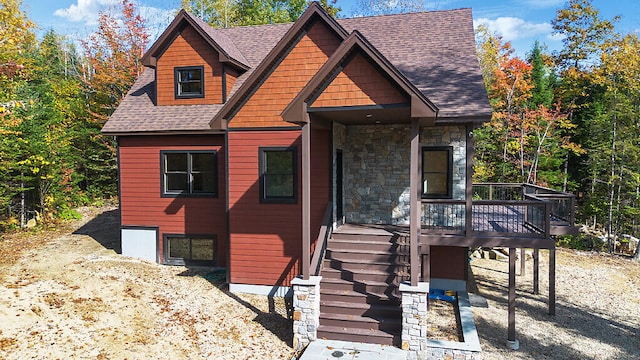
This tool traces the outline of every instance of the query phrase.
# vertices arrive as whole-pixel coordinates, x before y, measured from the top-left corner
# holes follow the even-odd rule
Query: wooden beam
[[[419,246],[421,221],[420,214],[421,216],[420,188],[420,153],[419,134],[420,128],[418,119],[414,118],[411,120],[410,175],[410,265],[410,278],[411,286],[417,286],[420,279],[420,261]]]
[[[302,265],[302,274],[304,280],[308,280],[310,275],[310,259],[311,237],[311,229],[310,220],[311,208],[310,203],[311,187],[310,183],[311,179],[310,173],[311,169],[310,143],[311,139],[310,132],[310,126],[307,124],[302,127]]]
[[[525,258],[526,252],[524,247],[522,248],[520,248],[520,276],[524,276],[525,274]]]
[[[509,248],[509,255],[508,286],[508,341],[514,342],[516,341],[515,332],[515,284],[516,276],[515,278],[516,256],[516,248],[511,247],[513,248]]]
[[[539,294],[539,248],[534,248],[533,253],[533,293],[535,294]]]
[[[549,298],[548,303],[549,311],[549,315],[555,315],[555,261],[556,263],[555,254],[555,247],[550,249],[549,250]]]
[[[479,247],[514,247],[541,248],[548,249],[554,246],[553,239],[533,238],[523,237],[512,236],[496,237],[495,236],[489,237],[480,236],[476,231],[473,236],[467,237],[460,235],[443,235],[421,234],[420,241],[422,245],[443,246]]]

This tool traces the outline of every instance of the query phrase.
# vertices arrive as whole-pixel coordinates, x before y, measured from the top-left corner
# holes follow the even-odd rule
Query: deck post
[[[473,127],[471,124],[467,124],[466,129],[467,134],[466,135],[466,180],[465,187],[466,185],[465,198],[465,232],[467,237],[472,236],[473,228],[473,183],[472,179],[473,175],[474,141],[473,136]]]
[[[533,293],[537,295],[538,293],[539,295],[539,248],[534,248],[533,253]]]
[[[310,124],[305,124],[302,128],[302,257],[301,261],[303,280],[309,280],[310,274],[310,259],[311,237],[310,215],[311,211],[310,204],[310,198],[311,188],[310,184],[311,178],[310,174],[311,168],[310,143],[311,139],[310,132]]]
[[[525,248],[520,248],[520,276],[524,276],[525,274],[525,257],[526,253]]]
[[[509,349],[515,350],[519,348],[519,343],[516,338],[515,327],[515,297],[516,293],[515,288],[516,278],[515,274],[516,262],[516,248],[510,247],[509,252],[508,287],[508,335],[506,344]]]
[[[549,315],[555,315],[555,271],[556,263],[555,255],[556,248],[555,250],[555,243],[549,250],[549,298],[548,303],[549,311]]]
[[[410,282],[411,286],[417,286],[420,279],[420,261],[419,246],[421,219],[420,220],[421,206],[419,195],[420,191],[420,160],[419,131],[420,133],[419,119],[413,117],[411,121],[410,172]]]

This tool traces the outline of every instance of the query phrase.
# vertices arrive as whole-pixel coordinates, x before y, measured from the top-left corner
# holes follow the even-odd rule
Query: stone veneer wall
[[[346,222],[353,223],[396,224],[409,224],[409,203],[410,129],[409,125],[396,124],[392,125],[347,125],[344,140],[345,212]],[[466,151],[465,126],[439,126],[437,127],[423,128],[421,134],[421,146],[453,146],[453,199],[464,199],[465,193]],[[340,142],[343,135],[334,129],[334,144]]]

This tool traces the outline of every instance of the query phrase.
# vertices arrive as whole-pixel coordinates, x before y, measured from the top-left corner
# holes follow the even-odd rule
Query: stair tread
[[[404,243],[400,243],[396,241],[394,241],[390,238],[385,238],[384,242],[379,240],[383,240],[381,239],[374,240],[367,238],[362,239],[358,238],[342,239],[344,238],[335,238],[331,237],[328,242],[329,245],[333,243],[348,244],[353,243],[378,245],[387,243],[390,245],[396,245],[394,244],[404,245]]]
[[[363,280],[358,280],[354,281],[342,279],[328,278],[323,278],[320,283],[336,283],[340,284],[353,283],[360,283],[373,286],[393,286],[397,287],[397,285],[393,283],[385,282],[381,281]]]
[[[389,310],[396,309],[400,312],[400,307],[398,303],[390,304],[376,303],[372,304],[364,303],[359,303],[343,301],[337,301],[325,300],[327,301],[321,299],[321,306],[343,307],[347,308],[370,309],[382,309],[389,308]]]
[[[347,329],[349,334],[376,337],[393,338],[394,335],[381,330],[373,329],[364,329],[347,327],[320,325],[318,328],[318,333],[326,332],[331,333],[344,334]],[[321,337],[321,335],[318,336]]]
[[[341,257],[335,258],[333,257],[329,259],[325,258],[325,260],[331,261],[332,260],[341,261],[342,263],[351,264],[362,264],[383,265],[407,265],[408,267],[409,263],[408,262],[386,261],[373,261],[365,259],[349,259],[339,258]]]
[[[350,296],[355,297],[360,297],[365,298],[370,296],[377,297],[381,299],[381,301],[399,301],[399,298],[395,297],[389,297],[389,295],[370,292],[364,293],[359,292],[350,290],[342,290],[326,289],[326,287],[323,289],[321,286],[320,292],[321,294],[334,295]]]
[[[382,322],[389,323],[401,323],[401,317],[392,317],[378,316],[375,318],[365,316],[344,314],[328,313],[321,312],[320,317],[322,319],[328,319],[348,321],[353,321],[370,323],[375,324]]]
[[[357,254],[374,255],[391,255],[389,256],[398,255],[409,255],[408,253],[393,251],[378,250],[362,249],[333,249],[328,247],[327,250],[333,253]]]
[[[365,273],[365,274],[378,275],[396,275],[398,274],[393,274],[388,271],[379,270],[371,269],[372,270],[367,269]],[[328,271],[326,272],[336,272],[340,273],[344,271],[345,272],[349,272],[354,273],[354,271],[350,270],[344,270],[332,268],[324,268],[323,267],[322,272]]]

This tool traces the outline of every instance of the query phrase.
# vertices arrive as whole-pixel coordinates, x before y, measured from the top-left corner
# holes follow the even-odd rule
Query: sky
[[[557,10],[566,5],[564,0],[424,0],[428,10],[441,10],[465,8],[469,7],[473,9],[474,25],[485,24],[493,31],[501,34],[506,41],[511,41],[517,54],[524,57],[531,49],[535,40],[546,45],[550,51],[559,50],[562,44],[561,38],[553,34],[550,22],[556,15]],[[113,4],[121,0],[23,0],[23,9],[38,26],[40,35],[51,28],[60,34],[66,35],[73,40],[84,39],[95,30],[99,11],[107,9]],[[592,4],[599,10],[601,18],[610,19],[617,15],[622,17],[617,26],[618,31],[623,33],[640,32],[640,0],[592,0]],[[181,0],[136,0],[142,15],[146,19],[152,38],[157,37],[172,19],[180,5]],[[352,17],[358,13],[358,0],[337,0],[337,6],[343,8],[338,17]]]

